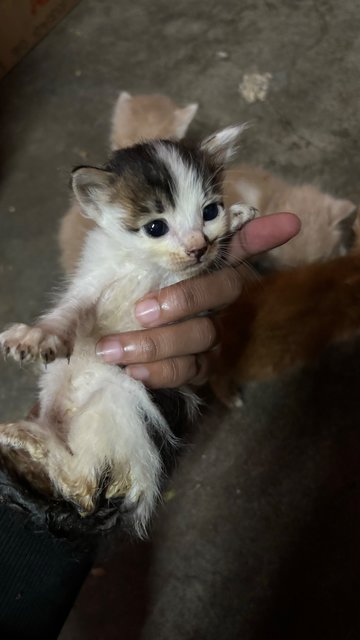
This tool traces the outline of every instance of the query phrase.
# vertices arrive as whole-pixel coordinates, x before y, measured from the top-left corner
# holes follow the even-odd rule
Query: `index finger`
[[[300,230],[301,224],[299,219],[295,214],[289,213],[276,213],[257,218],[246,224],[239,232],[235,234],[230,243],[229,250],[234,259],[243,259],[271,249],[285,243],[297,234]]]
[[[156,293],[149,294],[149,297],[144,298],[135,306],[135,315],[142,325],[148,327],[153,327],[178,321],[205,311],[228,305],[235,301],[240,294],[242,287],[242,279],[235,269],[228,267],[209,275],[195,277],[165,288]]]
[[[136,305],[135,314],[140,323],[146,327],[153,327],[177,321],[205,311],[229,305],[237,299],[241,292],[242,286],[242,278],[231,266],[211,274],[196,277],[148,294]],[[248,223],[235,235],[230,244],[229,251],[234,262],[267,250],[284,243],[299,232],[300,223],[296,215],[288,213],[279,213],[256,219]]]

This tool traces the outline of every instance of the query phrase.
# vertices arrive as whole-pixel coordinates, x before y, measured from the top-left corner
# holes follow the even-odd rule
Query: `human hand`
[[[198,385],[206,381],[212,355],[218,344],[216,325],[213,317],[197,315],[211,310],[215,311],[234,302],[241,293],[243,278],[233,267],[226,267],[211,274],[196,277],[148,294],[137,303],[134,313],[145,330],[127,332],[102,338],[97,345],[97,354],[107,363],[125,365],[125,372],[132,377],[142,381],[150,388],[174,388],[188,383]],[[235,263],[285,243],[300,231],[300,220],[292,213],[278,213],[255,219],[247,224],[233,237],[229,246],[230,260]]]

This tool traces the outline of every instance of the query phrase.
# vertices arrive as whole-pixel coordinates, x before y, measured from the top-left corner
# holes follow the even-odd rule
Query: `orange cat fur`
[[[132,96],[126,92],[121,92],[115,106],[113,114],[110,141],[112,151],[118,149],[149,140],[163,138],[180,139],[184,137],[189,126],[196,113],[198,104],[190,104],[183,108],[179,107],[168,97],[161,95],[138,95]],[[79,205],[75,202],[62,219],[59,231],[59,242],[61,253],[61,264],[66,273],[72,272],[79,257],[86,233],[94,226],[93,221],[80,214]]]
[[[282,211],[296,212],[302,223],[301,232],[287,243],[268,252],[261,257],[260,264],[268,268],[275,269],[291,268],[305,264],[326,260],[347,253],[354,239],[353,229],[357,214],[356,206],[349,200],[336,198],[321,191],[313,185],[305,184],[298,186],[288,184],[282,179],[259,167],[242,165],[227,171],[225,182],[225,204],[229,205],[239,201],[247,202],[259,210],[261,215]]]
[[[229,406],[241,406],[239,388],[243,382],[268,378],[296,365],[310,362],[318,357],[327,346],[355,335],[360,329],[360,254],[354,254],[336,258],[328,262],[308,265],[289,271],[278,272],[248,286],[237,302],[224,312],[221,321],[221,334],[222,352],[211,381],[212,388],[219,399]]]

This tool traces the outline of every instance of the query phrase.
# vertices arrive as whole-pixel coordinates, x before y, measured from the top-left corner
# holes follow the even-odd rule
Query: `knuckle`
[[[184,357],[180,357],[167,360],[164,364],[164,371],[163,369],[164,380],[169,387],[175,387],[190,382],[191,379],[197,375],[197,364],[195,356],[188,356]]]
[[[183,287],[182,290],[182,295],[180,300],[182,309],[185,313],[189,314],[192,312],[196,305],[196,297],[193,289],[189,287]]]
[[[242,290],[242,282],[240,274],[236,270],[232,269],[224,269],[222,274],[223,278],[223,282],[224,292],[226,295],[228,300],[236,300],[240,294]]]
[[[178,284],[177,288],[173,293],[173,299],[171,303],[172,308],[176,309],[178,315],[191,315],[198,306],[198,299],[199,295],[198,288],[193,282],[186,281]]]
[[[179,382],[180,372],[179,368],[180,370],[178,359],[170,359],[166,361],[165,368],[165,377],[168,382],[171,386],[175,386]]]
[[[218,337],[218,332],[215,324],[213,320],[209,317],[198,318],[197,323],[198,327],[197,330],[199,338],[199,342],[201,343],[201,351],[206,351],[212,348],[216,342]]]
[[[140,346],[140,350],[143,355],[146,362],[156,361],[158,356],[159,350],[158,345],[155,339],[150,335],[141,336]]]
[[[205,354],[200,354],[196,359],[196,370],[193,376],[191,381],[193,384],[200,385],[205,383],[208,377],[209,369],[209,357]]]

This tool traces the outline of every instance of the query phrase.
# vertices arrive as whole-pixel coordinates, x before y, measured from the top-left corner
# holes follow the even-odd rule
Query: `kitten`
[[[184,137],[188,128],[196,113],[198,104],[190,104],[183,108],[178,107],[170,98],[162,95],[140,95],[132,96],[126,92],[121,92],[114,108],[110,138],[111,149],[115,150],[153,139],[174,139],[179,140]],[[90,218],[82,217],[78,201],[74,203],[63,218],[59,231],[59,242],[61,253],[61,263],[65,273],[71,273],[75,267],[80,255],[87,231],[95,225]]]
[[[355,336],[360,329],[360,253],[350,255],[333,259],[328,262],[303,266],[293,270],[275,273],[256,283],[252,283],[232,306],[223,313],[221,320],[221,334],[222,351],[210,383],[215,395],[228,406],[242,406],[240,389],[243,383],[272,377],[289,368],[315,360],[328,345]]]
[[[247,202],[261,211],[261,215],[282,211],[293,212],[297,214],[302,224],[300,233],[284,245],[277,247],[257,258],[256,263],[263,270],[291,268],[305,264],[325,260],[348,253],[354,241],[354,224],[358,217],[357,207],[350,200],[338,199],[322,192],[314,186],[308,184],[293,186],[276,176],[258,167],[241,165],[238,167],[227,171],[224,185],[225,195],[224,200],[226,205],[242,200]]]
[[[140,535],[144,532],[158,494],[163,471],[159,449],[176,445],[171,428],[143,384],[129,377],[121,368],[104,363],[95,354],[95,346],[100,336],[140,328],[133,311],[135,302],[146,293],[207,271],[219,262],[226,239],[256,214],[252,207],[236,204],[228,210],[222,206],[222,169],[242,130],[242,126],[233,126],[216,133],[194,149],[173,141],[155,141],[116,151],[104,169],[81,167],[72,173],[73,190],[81,211],[97,225],[88,232],[79,264],[66,290],[52,311],[41,317],[33,327],[17,323],[0,335],[0,343],[4,354],[21,363],[43,361],[49,366],[40,377],[40,412],[38,418],[0,425],[0,457],[20,476],[25,475],[32,487],[42,494],[74,504],[79,514],[85,516],[117,500],[121,501],[121,510],[131,521],[133,529]],[[186,388],[179,391],[187,397],[189,409],[196,403],[196,396]]]

